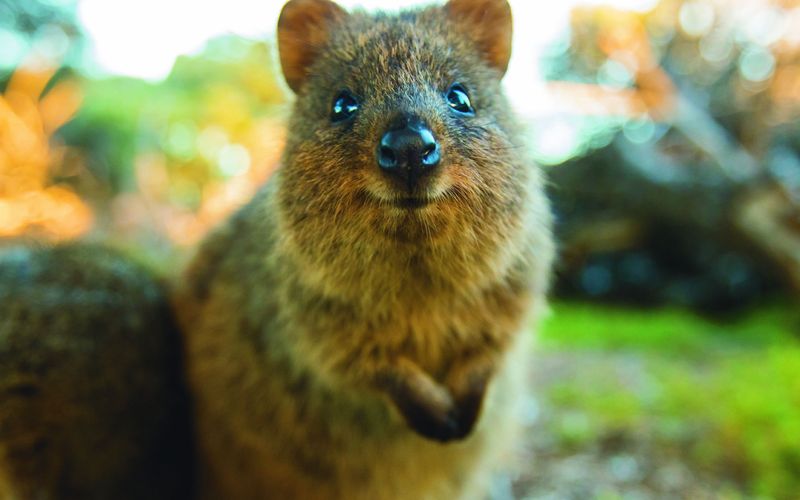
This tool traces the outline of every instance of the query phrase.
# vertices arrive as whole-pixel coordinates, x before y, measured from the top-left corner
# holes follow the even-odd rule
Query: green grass
[[[800,499],[800,315],[795,308],[779,305],[767,307],[726,323],[713,322],[682,310],[645,311],[563,303],[556,304],[542,331],[540,344],[546,352],[571,355],[580,360],[574,372],[550,386],[546,401],[564,417],[556,420],[551,430],[565,449],[578,449],[613,435],[638,435],[657,445],[663,454],[677,456],[694,470],[740,486],[744,494],[761,498]]]
[[[751,312],[741,317],[723,322],[715,322],[683,309],[644,310],[573,303],[556,303],[542,328],[540,339],[545,346],[600,349],[625,349],[656,352],[662,354],[704,354],[713,349],[729,347],[736,348],[748,348],[797,342],[800,338],[800,311],[796,311],[787,305],[771,305]]]

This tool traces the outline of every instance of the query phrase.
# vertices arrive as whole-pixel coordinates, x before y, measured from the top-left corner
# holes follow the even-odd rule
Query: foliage
[[[739,350],[747,348],[778,346],[795,341],[798,337],[793,333],[800,325],[800,315],[793,313],[788,305],[778,304],[763,306],[736,317],[713,321],[686,310],[677,308],[665,308],[656,312],[646,309],[633,309],[607,305],[602,307],[581,303],[559,303],[554,306],[541,339],[545,346],[613,350],[626,349],[642,352],[673,356],[704,357],[710,349],[725,350]]]
[[[642,13],[627,12],[604,6],[579,8],[573,12],[570,32],[544,54],[543,70],[556,94],[579,111],[572,124],[580,131],[580,141],[562,160],[581,155],[606,146],[615,132],[619,131],[634,144],[656,144],[670,154],[694,163],[719,163],[718,157],[725,150],[742,148],[756,157],[768,156],[770,147],[797,140],[796,120],[800,109],[800,45],[796,36],[795,18],[797,6],[795,1],[744,2],[737,8],[730,8],[730,2],[723,0],[661,0],[651,11]],[[749,176],[754,166],[744,163],[740,165],[715,165],[733,177]],[[557,159],[542,158],[547,163]]]
[[[61,133],[68,143],[87,152],[89,168],[107,189],[107,203],[117,205],[120,219],[112,219],[105,229],[113,237],[137,246],[146,242],[149,250],[160,248],[169,254],[171,246],[193,244],[212,225],[248,198],[275,167],[283,140],[283,128],[278,117],[284,97],[273,70],[270,45],[228,36],[210,42],[199,56],[179,58],[166,81],[153,84],[130,78],[111,78],[85,81],[86,103],[74,120]]]
[[[4,86],[14,69],[32,54],[52,60],[58,60],[71,68],[82,64],[85,54],[85,44],[82,32],[75,18],[76,0],[49,1],[45,0],[0,0],[0,45],[3,49],[0,53],[0,89]]]
[[[45,91],[55,71],[54,67],[20,67],[12,76],[0,98],[0,238],[12,236],[25,231],[39,231],[55,239],[75,237],[87,231],[93,218],[88,207],[70,187],[59,181],[60,178],[78,175],[82,167],[80,161],[74,161],[73,151],[54,138],[55,131],[71,118],[80,105],[81,94],[74,82],[63,80]]]
[[[563,257],[558,292],[640,304],[680,304],[708,311],[729,311],[758,301],[764,293],[787,289],[800,290],[800,161],[798,118],[800,114],[800,39],[796,36],[800,10],[796,1],[769,0],[733,3],[722,0],[659,0],[648,12],[626,12],[606,6],[588,6],[573,10],[569,34],[551,49],[543,64],[551,88],[575,110],[564,125],[575,134],[559,133],[573,146],[544,161],[561,163],[551,175]],[[538,141],[546,146],[556,142],[558,127],[543,122]]]

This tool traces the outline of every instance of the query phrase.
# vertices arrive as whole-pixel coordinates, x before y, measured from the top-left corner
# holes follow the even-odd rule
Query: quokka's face
[[[506,0],[452,0],[446,5],[393,16],[346,12],[328,0],[294,0],[285,7],[279,23],[279,43],[284,74],[297,95],[286,153],[286,182],[312,204],[373,208],[390,217],[423,216],[464,206],[508,204],[517,199],[521,174],[509,109],[499,85],[510,55],[511,16]]]

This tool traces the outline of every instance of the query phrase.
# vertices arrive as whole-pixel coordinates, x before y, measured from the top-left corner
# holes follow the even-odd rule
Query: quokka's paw
[[[458,438],[460,431],[460,416],[453,397],[448,389],[437,382],[413,362],[406,360],[400,360],[385,372],[380,381],[380,387],[389,397],[411,430],[423,437],[434,441],[447,442]]]
[[[419,390],[401,391],[394,395],[393,401],[408,425],[413,431],[425,438],[441,442],[446,442],[456,439],[460,433],[460,427],[458,411],[449,392],[443,387],[433,385]]]
[[[494,364],[489,360],[476,359],[474,362],[468,363],[451,371],[447,379],[446,386],[453,396],[458,418],[458,428],[454,439],[464,439],[472,433],[479,418],[488,385],[494,372]]]
[[[488,383],[494,371],[492,363],[477,360],[464,364],[453,370],[448,376],[445,384],[440,384],[413,362],[403,359],[381,374],[379,386],[389,397],[410,428],[422,437],[443,443],[465,439],[471,434],[478,419]]]

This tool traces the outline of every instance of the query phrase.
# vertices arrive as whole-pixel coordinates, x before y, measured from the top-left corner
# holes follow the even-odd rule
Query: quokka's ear
[[[512,38],[512,16],[510,7],[507,0],[450,0],[444,7],[445,11],[450,19],[464,28],[466,34],[474,40],[482,54],[491,66],[499,70],[502,75],[506,72],[511,54]]]
[[[337,4],[329,0],[290,0],[283,8],[279,17],[277,33],[279,53],[283,74],[290,88],[297,94],[308,75],[308,70],[329,37],[331,28],[338,22],[347,16],[347,12]]]

